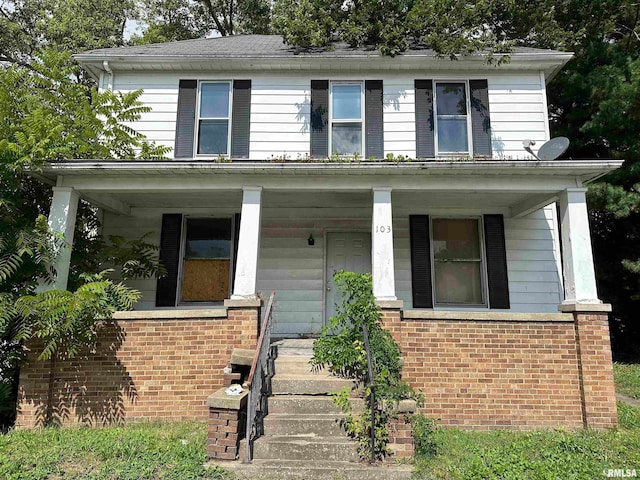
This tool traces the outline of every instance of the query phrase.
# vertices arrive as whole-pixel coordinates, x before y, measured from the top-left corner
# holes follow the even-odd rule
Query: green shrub
[[[437,444],[434,439],[434,434],[436,427],[436,423],[434,419],[428,418],[421,414],[417,414],[411,417],[411,424],[413,429],[414,435],[415,454],[424,457],[431,457],[437,454]]]
[[[335,282],[344,298],[338,306],[337,313],[323,330],[320,338],[314,342],[312,364],[316,368],[326,367],[332,372],[342,377],[354,380],[357,388],[361,388],[366,399],[370,399],[372,389],[368,377],[367,359],[363,334],[363,326],[367,328],[373,367],[376,403],[375,454],[378,459],[391,453],[387,447],[388,441],[388,423],[395,414],[393,408],[396,402],[403,399],[414,399],[419,402],[423,398],[401,379],[402,362],[400,350],[389,332],[383,329],[380,320],[380,309],[376,304],[372,289],[372,275],[341,271],[334,274]],[[370,455],[371,407],[367,400],[364,411],[358,415],[354,414],[350,399],[350,392],[348,388],[334,397],[335,402],[347,415],[344,425],[348,433],[359,441],[359,453],[364,459]]]

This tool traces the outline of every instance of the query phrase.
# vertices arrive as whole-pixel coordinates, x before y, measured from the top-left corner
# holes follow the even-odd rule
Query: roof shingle
[[[287,45],[283,41],[282,37],[278,35],[237,35],[233,36],[207,38],[137,46],[111,48],[88,51],[78,55],[83,58],[116,56],[121,57],[155,57],[210,58],[277,58],[306,57],[333,58],[382,57],[381,53],[377,49],[363,47],[359,48],[353,48],[343,43],[337,43],[325,49],[300,50]],[[428,49],[409,49],[401,55],[406,56],[435,56],[435,51]],[[516,47],[513,53],[556,53],[555,51],[523,47]]]

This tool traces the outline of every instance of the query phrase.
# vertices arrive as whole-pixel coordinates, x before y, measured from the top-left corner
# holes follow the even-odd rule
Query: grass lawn
[[[222,478],[227,475],[220,469],[205,469],[206,422],[188,422],[184,423],[155,423],[133,424],[127,427],[50,429],[31,431],[13,431],[6,435],[0,435],[0,479],[12,480],[23,479],[107,479],[111,480],[140,479],[168,479],[181,480]],[[620,429],[605,432],[550,430],[524,433],[505,430],[474,432],[451,429],[437,429],[432,435],[436,448],[436,455],[418,455],[415,464],[417,479],[519,480],[580,480],[604,478],[603,469],[635,469],[640,477],[640,409],[618,402]],[[617,390],[640,399],[640,365],[615,364]]]
[[[448,479],[491,480],[495,479],[580,480],[606,478],[602,472],[609,469],[635,469],[640,476],[640,409],[635,408],[619,403],[620,429],[606,432],[585,431],[571,432],[560,430],[551,430],[523,433],[504,430],[485,432],[472,432],[455,429],[439,429],[434,433],[437,450],[436,456],[416,458],[416,477],[423,479]]]
[[[640,364],[636,364],[614,363],[614,373],[616,385],[616,391],[619,393],[624,394],[637,399],[640,399]]]
[[[220,478],[224,475],[220,470],[204,468],[207,425],[203,422],[182,423],[155,423],[133,424],[126,427],[46,429],[38,431],[13,431],[6,435],[0,435],[0,479],[6,480],[23,479],[107,479],[111,480],[140,479],[170,479],[179,480]]]
[[[107,479],[111,480],[138,479],[171,479],[180,480],[222,478],[226,476],[222,470],[204,468],[206,429],[205,422],[135,424],[125,427],[48,429],[36,431],[15,431],[0,437],[0,479]],[[524,433],[505,430],[485,432],[467,432],[456,429],[437,429],[433,435],[437,450],[436,456],[421,456],[416,459],[416,479],[467,479],[488,480],[492,479],[581,480],[603,478],[602,469],[636,469],[640,475],[640,410],[619,402],[620,429],[606,432],[553,430]]]

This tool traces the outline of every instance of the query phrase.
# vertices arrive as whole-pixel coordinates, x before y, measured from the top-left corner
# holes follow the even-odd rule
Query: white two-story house
[[[410,50],[392,59],[373,51],[340,46],[326,51],[296,52],[276,36],[249,35],[90,51],[75,56],[102,88],[125,92],[143,88],[142,101],[152,109],[131,126],[152,141],[172,148],[166,161],[76,161],[72,159],[47,166],[42,174],[55,183],[50,223],[71,241],[79,197],[102,209],[102,234],[137,238],[150,231],[168,275],[129,283],[143,293],[134,311],[115,315],[126,335],[114,357],[137,388],[137,401],[126,405],[124,416],[198,417],[198,399],[217,386],[231,343],[251,342],[251,333],[236,342],[224,328],[235,309],[244,312],[260,306],[260,294],[276,291],[274,336],[289,337],[317,335],[335,310],[336,290],[331,274],[340,269],[372,272],[374,292],[406,357],[405,377],[426,393],[425,411],[446,423],[470,426],[608,426],[616,423],[606,313],[596,288],[585,197],[586,185],[621,165],[613,160],[564,158],[542,162],[523,149],[523,140],[534,141],[533,152],[550,138],[545,87],[571,57],[570,53],[517,47],[507,62],[495,67],[479,54],[452,60],[437,58],[431,50]],[[35,404],[37,386],[26,378],[21,387],[23,405]],[[65,288],[69,252],[59,257],[57,286]],[[156,381],[166,403],[148,400]],[[61,373],[60,383],[74,381]],[[28,407],[21,418],[28,425]]]

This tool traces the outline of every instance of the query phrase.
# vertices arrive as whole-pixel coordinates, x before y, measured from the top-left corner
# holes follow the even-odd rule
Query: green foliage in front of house
[[[394,406],[397,401],[404,399],[421,400],[421,396],[401,378],[402,362],[400,350],[389,332],[382,327],[380,309],[376,304],[372,289],[372,274],[340,271],[334,274],[335,281],[342,295],[342,301],[337,306],[337,314],[330,319],[329,324],[323,330],[321,337],[314,342],[312,364],[316,368],[326,367],[330,371],[342,377],[354,380],[357,388],[362,389],[366,401],[363,413],[354,413],[349,389],[342,391],[334,397],[336,403],[347,415],[344,425],[347,432],[359,442],[359,454],[364,458],[368,458],[370,454],[371,411],[370,400],[372,389],[369,377],[363,327],[367,329],[374,377],[376,406],[375,411],[375,454],[378,459],[391,453],[387,446],[388,442],[388,423],[394,415]]]

